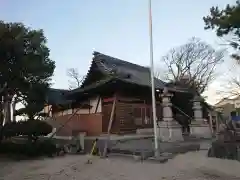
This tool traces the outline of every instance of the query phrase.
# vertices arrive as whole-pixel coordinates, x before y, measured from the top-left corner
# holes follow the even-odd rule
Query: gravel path
[[[75,155],[52,159],[16,162],[7,164],[1,163],[0,174],[0,179],[3,180],[67,180],[128,180],[160,180],[162,179],[169,180],[235,180],[240,179],[240,163],[236,161],[206,158],[206,151],[202,151],[200,152],[192,152],[180,155],[164,164],[160,164],[147,162],[136,162],[131,158],[115,157],[111,157],[107,159],[101,159],[97,157],[91,157],[92,164],[85,164],[89,158],[88,156],[77,156]]]

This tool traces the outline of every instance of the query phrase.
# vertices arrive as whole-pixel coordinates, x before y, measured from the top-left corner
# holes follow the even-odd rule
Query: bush
[[[46,121],[34,120],[29,120],[27,121],[11,122],[4,125],[3,130],[3,136],[7,138],[8,137],[18,136],[20,135],[33,137],[32,136],[36,137],[39,136],[44,136],[52,132],[52,126],[45,122]]]
[[[0,146],[0,153],[13,155],[20,155],[30,157],[48,156],[52,156],[55,152],[56,154],[57,149],[55,144],[54,141],[50,140],[47,140],[41,141],[40,140],[33,143],[28,141],[26,142],[28,143],[21,143],[23,144],[11,142],[2,142]]]
[[[227,159],[237,160],[238,158],[238,143],[230,142],[214,141],[213,143],[212,141],[212,146],[209,150],[208,153],[208,157],[213,157]]]

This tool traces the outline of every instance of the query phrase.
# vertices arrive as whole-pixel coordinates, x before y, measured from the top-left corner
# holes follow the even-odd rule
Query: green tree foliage
[[[38,116],[40,112],[44,107],[45,100],[46,94],[48,90],[48,84],[37,83],[33,83],[31,89],[30,87],[29,91],[24,94],[22,103],[24,104],[24,108],[22,108],[18,110],[16,110],[15,115],[27,115],[29,120],[33,120],[36,116]]]
[[[55,68],[55,62],[49,58],[49,50],[46,44],[46,39],[44,35],[43,30],[34,30],[27,27],[20,23],[7,23],[0,20],[0,37],[1,41],[0,46],[0,87],[5,87],[1,89],[2,96],[12,98],[15,94],[19,100],[24,102],[26,106],[24,113],[28,113],[31,117],[40,108],[39,106],[43,104],[43,100],[45,99],[45,95]]]
[[[239,55],[240,47],[240,2],[239,0],[235,2],[237,3],[233,5],[228,4],[225,9],[220,10],[218,7],[212,7],[210,10],[210,15],[203,17],[204,23],[205,21],[205,29],[212,29],[216,30],[216,32],[217,36],[222,37],[227,35],[231,37],[231,40],[228,40],[228,44],[232,46],[236,51],[232,56],[234,58],[239,61],[240,61],[240,53]]]

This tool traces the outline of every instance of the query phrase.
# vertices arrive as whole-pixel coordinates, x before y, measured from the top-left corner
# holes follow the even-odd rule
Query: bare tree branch
[[[223,62],[224,50],[217,51],[211,47],[211,46],[197,38],[191,38],[187,43],[171,50],[163,57],[162,56],[162,61],[166,64],[167,74],[168,79],[172,82],[180,82],[184,80],[184,84],[191,88],[193,88],[199,92],[199,93],[203,93],[206,88],[209,84],[209,83],[213,81],[216,76],[216,69],[217,65]]]
[[[220,84],[220,88],[218,92],[218,94],[222,97],[233,97],[240,96],[240,79],[239,72],[240,68],[237,61],[230,61],[230,64],[227,65],[227,70],[225,70],[223,75],[220,81],[218,81],[222,84]],[[225,65],[224,67],[226,68]]]
[[[67,76],[70,78],[69,83],[69,89],[74,89],[80,87],[84,79],[84,76],[80,76],[78,70],[79,69],[73,68],[69,68],[67,71]]]
[[[161,65],[160,65],[156,66],[156,68],[154,70],[154,77],[161,80],[166,80],[165,69],[163,69]]]

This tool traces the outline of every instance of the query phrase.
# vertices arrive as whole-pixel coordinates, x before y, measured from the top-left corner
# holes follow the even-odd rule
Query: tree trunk
[[[11,98],[12,100],[11,96],[7,95],[5,95],[4,98],[4,114],[5,120],[4,124],[9,123],[7,122],[11,122]]]
[[[2,133],[3,127],[4,118],[3,109],[3,101],[2,100],[3,98],[0,94],[0,144],[1,144],[3,137],[3,131]]]
[[[2,100],[3,98],[0,94],[0,128],[3,124],[4,119],[3,108],[3,101]]]
[[[4,93],[7,87],[7,83],[4,83],[3,87],[1,83],[0,88],[0,144],[1,144],[3,137],[3,133],[4,117],[4,104],[3,99]]]
[[[13,100],[12,105],[12,121],[15,122],[16,122],[16,118],[15,114],[16,110],[16,100]]]
[[[3,99],[3,95],[7,85],[7,83],[6,83],[2,86],[1,84],[0,87],[0,129],[3,125],[4,119],[4,108]]]

